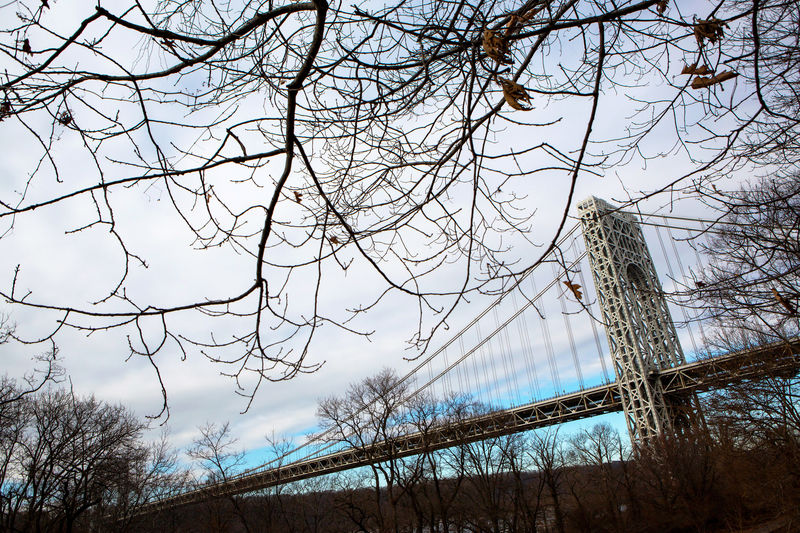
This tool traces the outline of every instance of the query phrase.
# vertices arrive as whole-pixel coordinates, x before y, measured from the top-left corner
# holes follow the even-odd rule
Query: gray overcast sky
[[[318,373],[299,376],[288,382],[264,383],[246,414],[239,414],[248,402],[236,394],[236,382],[223,374],[233,367],[214,363],[194,349],[185,359],[174,344],[155,356],[169,395],[170,417],[167,424],[175,446],[185,447],[196,434],[195,427],[206,422],[231,421],[240,445],[249,449],[261,447],[268,433],[299,435],[313,428],[316,399],[341,392],[351,382],[389,366],[404,374],[410,366],[406,341],[416,328],[416,311],[411,300],[394,295],[348,325],[363,331],[375,331],[368,339],[327,325],[318,331],[307,363],[326,363]],[[119,231],[124,234],[130,251],[146,259],[148,268],[131,263],[127,286],[138,300],[153,305],[167,305],[230,294],[252,282],[252,257],[229,247],[196,250],[192,236],[171,207],[169,194],[160,183],[115,189],[111,195]],[[92,221],[94,204],[85,197],[16,217],[12,229],[7,218],[0,227],[0,286],[9,287],[17,264],[20,268],[16,291],[32,291],[32,301],[86,306],[106,296],[118,278],[124,257],[103,225],[75,233],[67,233]],[[91,333],[65,328],[56,337],[62,359],[76,392],[128,405],[140,416],[158,414],[162,397],[150,363],[143,357],[126,358],[133,327]],[[578,181],[573,204],[591,194],[611,200],[623,200],[659,188],[693,168],[681,150],[661,151],[675,144],[674,132],[666,125],[655,130],[636,155],[599,177],[586,172]],[[565,203],[566,178],[550,175],[508,184],[509,191],[522,198],[527,208],[536,212],[527,242],[519,237],[507,243],[521,262],[538,256],[538,246],[550,240]],[[98,181],[80,135],[55,123],[52,155],[60,164],[61,183],[52,176],[32,182],[26,193],[27,203]],[[40,160],[41,148],[31,142],[20,123],[7,119],[0,124],[0,139],[6,155],[0,162],[0,185],[4,198],[22,190]],[[328,309],[347,309],[369,302],[381,287],[375,274],[358,262],[345,273],[330,271],[322,299]],[[598,140],[619,137],[621,124],[635,106],[627,97],[658,96],[670,88],[654,86],[604,94],[593,134]],[[535,98],[533,112],[543,120],[563,115],[561,123],[547,129],[549,143],[578,148],[588,107],[566,102],[539,109]],[[235,334],[237,324],[186,312],[169,320],[171,327],[195,339],[222,338]],[[48,334],[60,318],[59,313],[4,306],[0,310],[10,315],[20,337],[29,341]],[[30,369],[30,356],[45,348],[11,343],[0,348],[0,365],[13,377]],[[67,34],[92,8],[61,0],[53,4],[47,20]],[[145,63],[158,60],[135,42],[110,41],[105,53]],[[209,139],[192,131],[179,133],[184,137],[170,138],[175,129],[166,127],[154,133],[166,144],[212,146]],[[508,125],[496,132],[496,142],[501,147],[517,138],[543,135],[541,130]],[[219,194],[228,194],[229,202],[247,204],[253,191],[227,190],[225,170],[209,173],[209,179],[220,179]],[[476,296],[470,304],[462,304],[450,322],[452,331],[484,306],[482,299]],[[238,102],[238,113],[268,107],[263,94],[254,94]],[[641,205],[642,210],[657,211],[673,199],[664,193]],[[106,157],[130,160],[125,143],[112,144]],[[295,293],[307,298],[312,281],[301,278],[293,282]],[[696,204],[680,201],[674,208],[686,214],[702,214]],[[161,116],[177,122],[188,120],[182,107]],[[105,161],[103,166],[124,176],[134,170]],[[445,266],[437,277],[445,285],[457,269]],[[142,322],[147,336],[158,338],[158,324]],[[291,217],[297,207],[288,202],[279,216]],[[440,331],[433,347],[447,339],[448,331]],[[260,173],[271,176],[278,171],[268,164]],[[747,174],[730,175],[731,187]],[[539,165],[536,159],[526,158],[522,164]],[[192,77],[174,83],[198,84]],[[450,201],[454,204],[462,200],[456,194]]]

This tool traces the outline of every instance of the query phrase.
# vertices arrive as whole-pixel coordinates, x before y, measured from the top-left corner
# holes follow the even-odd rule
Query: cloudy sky
[[[404,375],[413,364],[407,341],[418,325],[413,300],[393,295],[347,325],[372,335],[360,336],[329,326],[319,329],[306,363],[325,363],[318,372],[298,376],[288,382],[264,383],[245,414],[248,399],[237,394],[237,382],[226,375],[234,366],[212,362],[196,348],[184,356],[173,343],[154,356],[169,397],[170,418],[164,424],[176,446],[185,447],[192,441],[200,424],[230,422],[242,448],[262,448],[265,435],[299,436],[313,430],[316,402],[387,366]],[[73,232],[96,219],[92,199],[78,198],[0,222],[0,286],[8,291],[18,267],[16,294],[31,292],[30,301],[87,307],[109,294],[124,267],[124,256],[104,225]],[[158,306],[231,294],[253,282],[252,257],[229,246],[200,250],[171,205],[167,189],[150,182],[113,190],[116,229],[125,236],[128,250],[146,259],[147,267],[131,262],[126,286],[142,302]],[[141,416],[158,414],[163,398],[152,365],[145,357],[129,356],[129,342],[137,343],[135,326],[90,332],[66,327],[55,336],[62,362],[76,392],[124,404]],[[32,127],[49,130],[53,143],[50,155],[59,163],[59,179],[40,169],[41,148],[32,142],[22,123],[7,119],[0,124],[0,139],[6,155],[0,162],[0,186],[4,200],[26,190],[26,204],[97,182],[97,177],[80,135],[37,114]],[[587,173],[578,180],[573,204],[591,194],[618,202],[659,188],[694,168],[683,152],[674,149],[674,133],[667,125],[655,130],[635,155],[599,176]],[[519,238],[509,243],[522,264],[539,256],[540,246],[551,239],[565,205],[567,177],[549,175],[543,178],[508,184],[534,215],[527,241]],[[328,309],[348,309],[369,303],[382,288],[375,274],[358,261],[347,272],[330,272],[321,300]],[[33,341],[54,331],[62,314],[3,304],[0,311],[9,315],[21,340]],[[587,108],[563,102],[539,113],[564,117],[560,125],[547,130],[550,143],[578,148]],[[237,326],[196,313],[183,313],[169,324],[183,335],[199,340],[234,335]],[[604,94],[593,134],[601,140],[619,136],[620,116],[633,109],[629,95],[614,91]],[[46,346],[11,343],[0,347],[0,369],[17,378],[30,369],[32,355],[45,350]],[[47,23],[67,33],[92,10],[85,5],[61,0],[47,14]],[[439,331],[431,348],[441,344],[490,301],[476,295],[460,306],[448,323],[450,331]],[[702,207],[666,192],[640,205],[644,212],[670,208],[674,213],[703,216]],[[139,42],[122,39],[110,42],[105,52],[139,63],[153,60]],[[130,160],[125,143],[111,144],[102,164],[112,178],[131,174],[131,168],[114,164],[113,159]],[[177,129],[165,127],[160,133],[165,144],[184,146],[209,141],[193,132],[180,132],[184,137],[170,137]],[[507,126],[495,134],[497,143],[543,134],[537,129]],[[238,102],[239,109],[264,108],[264,95],[255,94]],[[218,190],[232,202],[248,203],[248,192],[225,191],[224,178]],[[636,94],[655,98],[669,88],[656,86],[636,89]],[[311,278],[293,281],[297,294],[310,291]],[[141,322],[145,337],[158,338],[158,325]],[[582,343],[592,335],[585,320],[577,331]],[[178,107],[169,119],[179,122],[186,117]],[[443,284],[454,270],[443,269],[439,275]],[[744,175],[731,175],[728,183],[732,186]],[[46,176],[28,183],[35,171]],[[4,11],[17,9],[16,4],[7,4]],[[267,164],[262,173],[277,172]],[[297,207],[287,202],[286,214]],[[105,97],[118,97],[111,88]],[[163,428],[154,423],[153,435]],[[191,78],[174,83],[196,83]],[[529,158],[524,164],[541,164]]]

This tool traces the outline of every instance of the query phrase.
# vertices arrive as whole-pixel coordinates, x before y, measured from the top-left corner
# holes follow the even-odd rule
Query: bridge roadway
[[[616,382],[610,383],[536,402],[454,422],[422,432],[413,433],[366,447],[348,449],[305,460],[255,472],[251,471],[222,483],[205,486],[144,505],[138,514],[168,509],[213,498],[227,497],[388,460],[401,458],[472,442],[622,410],[622,405]],[[684,394],[691,391],[701,392],[720,387],[745,379],[772,374],[778,375],[795,374],[800,370],[800,338],[789,344],[775,344],[700,360],[653,374],[652,380],[660,379],[666,394]]]

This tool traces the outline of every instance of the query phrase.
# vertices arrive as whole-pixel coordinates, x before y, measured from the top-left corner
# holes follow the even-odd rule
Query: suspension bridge
[[[402,390],[402,405],[407,405],[415,398],[444,398],[464,394],[489,407],[479,414],[447,419],[424,427],[409,425],[390,439],[377,438],[355,447],[332,429],[318,433],[299,446],[264,465],[218,483],[212,483],[150,503],[141,510],[142,514],[219,497],[236,495],[314,477],[611,412],[623,412],[632,442],[643,443],[662,434],[679,434],[703,422],[696,394],[741,380],[770,374],[793,375],[800,369],[800,340],[761,346],[723,354],[704,354],[705,334],[699,311],[678,302],[696,280],[688,264],[700,262],[698,239],[713,232],[702,220],[666,215],[632,215],[592,196],[578,205],[578,221],[547,256],[447,342],[426,357],[392,386]],[[646,230],[656,238],[659,264],[666,268],[665,287],[660,281],[645,236]],[[345,421],[355,427],[358,412]],[[691,345],[688,359],[681,346]],[[594,287],[588,285],[586,271],[590,272]],[[678,312],[680,320],[673,322],[672,311]]]

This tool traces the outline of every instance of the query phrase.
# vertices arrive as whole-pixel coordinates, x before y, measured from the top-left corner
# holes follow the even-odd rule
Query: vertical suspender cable
[[[546,322],[546,316],[544,310],[542,310],[539,317],[540,326],[545,344],[546,352],[552,380],[555,394],[558,394],[562,389],[555,361],[554,352],[549,330],[549,327]],[[536,293],[535,280],[531,277],[531,282]]]
[[[700,318],[700,312],[697,312],[696,317],[698,320],[701,338],[701,342],[706,346],[708,345],[708,340],[704,331],[703,322]],[[696,260],[696,264],[702,266],[703,262],[702,261],[699,253],[696,246],[692,243],[691,247],[694,252]],[[699,221],[701,227],[700,234],[705,235],[707,234],[707,228],[704,221]],[[691,240],[697,238],[692,236],[689,229],[686,229],[687,233],[687,238]]]
[[[491,399],[490,405],[495,406],[499,406],[497,392],[498,381],[494,362],[491,356],[493,352],[491,345],[491,339],[481,345],[479,352],[481,357],[483,381],[486,385],[487,394]],[[480,327],[480,323],[476,323],[476,329],[478,334],[479,342],[484,340]],[[492,382],[486,383],[489,376],[489,370],[491,370],[492,376]],[[489,363],[486,362],[488,358]]]
[[[668,237],[672,245],[673,254],[675,255],[676,260],[680,274],[685,283],[689,282],[684,267],[678,251],[675,238],[672,233],[672,229],[669,225],[665,217],[663,220],[667,230]],[[690,319],[684,306],[681,306],[685,318],[687,322],[687,326],[695,355],[695,357],[698,353],[698,347],[692,329],[689,325]]]
[[[547,322],[546,315],[543,315],[540,319],[540,324],[545,342],[545,345],[548,358],[548,363],[549,365],[554,388],[554,394],[557,395],[563,390],[561,384],[558,370],[555,358],[553,345],[549,330],[549,326]]]
[[[661,229],[658,225],[655,225],[655,230],[668,271],[669,276],[673,281],[673,283],[677,283],[677,278],[674,273],[670,259],[663,241]],[[697,352],[697,348],[694,337],[689,326],[689,317],[684,306],[680,306],[683,317],[688,331],[695,355]],[[666,218],[663,223],[667,223]]]
[[[508,384],[512,389],[509,396],[513,398],[515,405],[519,405],[519,388],[514,369],[511,353],[510,341],[508,339],[508,328],[503,328],[502,333],[498,338],[503,366],[504,376],[503,381]],[[496,327],[500,327],[500,320],[495,307],[494,316]]]
[[[519,382],[517,367],[513,355],[514,354],[509,331],[510,328],[504,328],[503,333],[503,340],[505,341],[506,349],[506,353],[509,361],[511,374],[511,380],[513,385],[515,398],[519,406],[522,402],[521,390]]]
[[[521,343],[521,347],[528,380],[529,386],[533,386],[534,390],[533,396],[535,400],[541,398],[540,394],[538,380],[536,375],[535,364],[533,356],[533,348],[530,341],[529,332],[526,318],[523,312],[517,322],[517,327]],[[516,311],[518,307],[515,294],[512,294],[512,300]]]
[[[566,290],[562,290],[560,295],[557,295],[561,309],[565,327],[570,347],[573,364],[577,378],[579,383],[580,389],[584,389],[585,385],[582,373],[578,359],[578,356],[571,324],[567,310],[565,299],[567,298]],[[553,263],[553,272],[555,277],[558,277],[558,271],[556,265]]]
[[[585,290],[587,305],[592,316],[589,317],[597,352],[601,365],[605,383],[609,383],[610,381],[607,366],[602,347],[601,341],[594,316],[603,316],[601,315],[599,308],[596,315],[594,310],[592,309],[593,305],[588,299],[588,290]],[[586,280],[582,269],[578,269],[578,273],[582,286],[586,289],[587,287]]]
[[[442,394],[439,396],[446,396],[449,382],[449,376],[443,380],[441,385],[442,389]],[[432,362],[427,364],[428,376],[429,381],[433,379],[433,373]],[[434,395],[436,394],[435,387],[434,389]],[[444,355],[446,362],[446,352]]]
[[[482,396],[482,388],[481,386],[482,382],[480,378],[480,373],[479,373],[477,357],[475,356],[469,358],[472,364],[473,375],[475,382],[470,389],[475,395],[476,400],[480,401],[484,401],[484,398]]]

